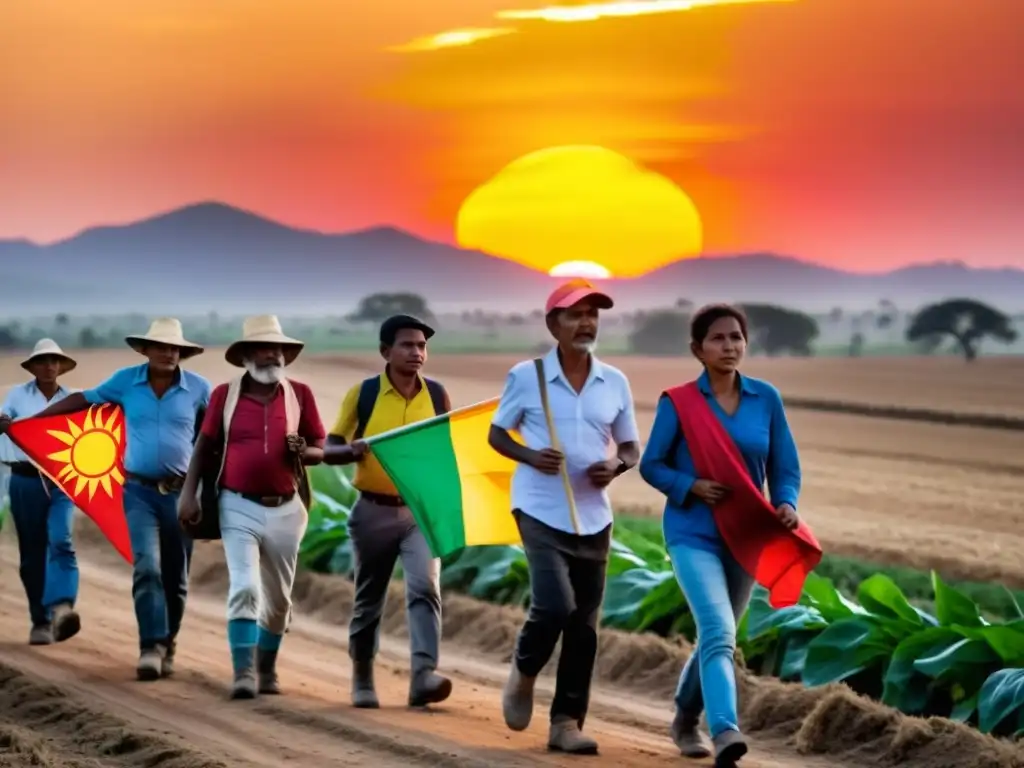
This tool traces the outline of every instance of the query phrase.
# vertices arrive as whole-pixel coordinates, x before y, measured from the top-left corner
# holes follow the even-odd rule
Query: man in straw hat
[[[10,467],[10,510],[17,534],[20,559],[20,576],[27,596],[32,626],[28,641],[35,646],[65,641],[80,631],[80,619],[74,608],[78,593],[79,573],[72,538],[74,504],[64,492],[41,473],[22,451],[4,438],[0,447],[4,463]],[[0,410],[0,434],[4,433],[12,420],[36,416],[51,403],[60,402],[73,392],[58,383],[58,378],[76,367],[76,363],[51,339],[45,338],[36,343],[31,355],[20,364],[33,376],[32,380],[10,390]]]
[[[154,319],[145,335],[126,336],[127,345],[147,359],[145,363],[118,370],[98,387],[70,395],[41,414],[47,416],[71,413],[93,404],[114,403],[123,409],[127,435],[123,503],[133,551],[133,593],[140,645],[137,679],[155,680],[173,673],[175,641],[183,619],[193,541],[182,532],[177,519],[177,498],[189,463],[198,425],[209,402],[211,386],[206,378],[181,368],[179,363],[203,352],[202,347],[184,338],[180,321],[174,318]]]
[[[286,369],[300,353],[304,343],[284,335],[275,315],[262,315],[245,320],[242,338],[226,350],[227,362],[245,371],[237,379],[214,388],[179,504],[179,516],[184,526],[194,525],[202,514],[197,489],[214,461],[221,461],[218,479],[220,528],[229,574],[228,607],[228,635],[234,670],[233,698],[251,699],[260,694],[280,694],[276,668],[277,656],[288,621],[299,548],[308,522],[307,499],[302,498],[301,487],[305,477],[305,466],[319,464],[323,458],[324,429],[313,394],[308,385],[286,378]]]
[[[405,314],[387,318],[379,330],[380,352],[386,362],[384,372],[350,388],[342,403],[336,424],[329,435],[326,464],[358,463],[353,484],[361,493],[348,522],[355,553],[355,598],[349,629],[349,655],[353,662],[352,701],[357,708],[379,708],[373,677],[373,660],[377,650],[380,622],[396,560],[401,557],[404,576],[411,651],[411,676],[408,701],[410,706],[423,706],[445,700],[453,690],[451,681],[437,673],[441,632],[440,560],[432,557],[428,544],[393,483],[362,439],[450,411],[448,394],[440,384],[419,374],[427,359],[427,343],[435,331],[423,321]]]
[[[612,512],[606,489],[612,480],[639,462],[639,440],[630,386],[623,372],[594,357],[600,311],[613,308],[612,299],[585,280],[572,280],[557,287],[546,300],[546,324],[557,345],[543,358],[519,363],[510,370],[493,420],[489,441],[494,450],[519,463],[512,479],[511,501],[527,557],[531,583],[530,613],[520,633],[503,696],[503,713],[509,729],[526,730],[532,717],[534,683],[561,635],[562,644],[550,717],[549,748],[571,753],[595,754],[598,743],[581,732],[588,707],[591,679],[597,651],[597,630],[611,540]],[[518,430],[526,445],[513,440],[509,430]],[[613,443],[616,456],[608,458]]]

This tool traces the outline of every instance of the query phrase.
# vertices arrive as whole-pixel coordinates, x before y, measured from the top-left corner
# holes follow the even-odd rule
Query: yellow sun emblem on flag
[[[115,408],[105,423],[103,421],[103,406],[91,406],[80,425],[67,418],[68,431],[48,430],[48,434],[69,448],[50,454],[48,459],[65,464],[55,478],[61,482],[75,480],[73,496],[77,496],[87,487],[90,501],[100,486],[108,496],[113,496],[112,481],[122,486],[125,480],[117,465],[117,461],[122,437],[120,425],[115,425],[119,413]]]

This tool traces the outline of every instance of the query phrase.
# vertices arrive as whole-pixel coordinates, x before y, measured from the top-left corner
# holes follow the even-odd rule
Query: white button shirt
[[[586,474],[586,469],[596,462],[611,458],[611,446],[639,440],[632,395],[627,378],[621,371],[592,357],[590,374],[578,394],[564,375],[555,347],[543,358],[549,405],[574,496],[582,535],[596,534],[611,524],[613,517],[607,489],[596,488]],[[509,431],[517,430],[527,447],[536,450],[552,447],[533,360],[517,363],[509,373],[492,424]],[[526,464],[518,463],[514,472],[511,487],[512,507],[558,530],[575,534],[561,474],[547,475]]]
[[[74,392],[79,391],[58,385],[58,389],[51,400],[47,400],[45,396],[39,389],[34,379],[24,384],[18,385],[10,389],[3,404],[0,408],[0,412],[9,416],[14,420],[31,417],[37,414],[54,403],[62,400]],[[28,461],[28,457],[12,443],[6,434],[0,437],[0,460],[4,463],[12,463]]]

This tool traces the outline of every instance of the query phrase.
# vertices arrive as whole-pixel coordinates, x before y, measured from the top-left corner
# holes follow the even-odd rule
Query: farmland
[[[1024,432],[907,422],[791,409],[789,415],[800,447],[806,481],[800,509],[829,552],[882,563],[939,570],[945,580],[997,581],[1024,588]],[[744,720],[755,734],[752,766],[818,766],[813,752],[829,755],[822,765],[894,764],[929,765],[941,754],[947,765],[1020,765],[1024,757],[966,730],[908,720],[833,687],[804,690],[767,679],[743,677]],[[751,362],[746,370],[776,383],[785,396],[1003,415],[1024,415],[1024,393],[1011,383],[1022,379],[1024,363],[1005,357],[969,365],[947,359],[784,360]],[[448,764],[471,764],[474,757],[495,765],[562,764],[529,747],[517,764],[495,710],[501,658],[507,654],[518,618],[517,608],[488,608],[465,598],[449,596],[445,638],[460,681],[473,681],[480,689],[460,685],[460,703],[431,718],[430,728],[385,708],[408,731],[406,764],[440,759],[431,737],[459,758]],[[368,733],[363,759],[389,764],[383,744],[400,731],[374,719],[323,707],[345,697],[344,653],[323,643],[344,633],[326,626],[344,619],[352,593],[345,581],[306,574],[296,590],[302,613],[288,674],[302,692],[280,705],[259,704],[255,716],[281,730],[278,740],[308,738],[298,758],[313,764],[329,733],[347,738],[361,727]],[[686,649],[686,641],[630,636],[611,630],[604,632],[598,674],[605,688],[595,726],[607,758],[639,765],[675,762],[664,746],[665,700]],[[86,575],[87,604],[102,617],[102,627],[90,630],[112,640],[109,648],[93,637],[85,667],[93,683],[75,676],[74,644],[53,650],[58,661],[53,670],[33,659],[28,649],[9,645],[20,638],[17,616],[23,601],[13,581],[4,588],[4,663],[88,695],[99,689],[103,706],[139,726],[155,705],[115,676],[128,674],[132,648],[118,637],[131,632],[130,603],[106,607],[97,593],[127,584],[123,563],[113,563],[101,548]],[[245,756],[228,764],[261,764],[255,748],[229,736],[241,723],[218,711],[212,698],[227,670],[222,632],[222,607],[200,596],[193,638],[183,638],[187,662],[198,671],[178,681],[175,695],[198,709],[187,722],[198,727],[195,740],[212,755]],[[496,396],[512,358],[494,356],[435,355],[428,370],[448,384],[455,406]],[[325,422],[331,423],[344,390],[380,365],[374,355],[301,357],[292,375],[313,385]],[[610,358],[632,381],[642,436],[648,431],[659,390],[693,374],[689,361]],[[660,512],[661,499],[631,473],[612,486],[616,509],[654,517]],[[129,352],[85,352],[67,383],[86,387],[117,367],[140,360]],[[210,547],[202,547],[206,570],[197,571],[197,588],[223,595],[223,571]],[[211,350],[188,365],[217,382],[231,374],[219,351]],[[385,628],[400,634],[404,626],[399,601],[392,600]],[[24,373],[9,360],[0,362],[0,385],[19,381]],[[259,739],[265,762],[285,748],[268,734]],[[475,746],[470,747],[459,729],[460,718],[473,718]],[[327,672],[310,660],[327,652],[339,661]],[[390,668],[399,668],[403,645],[390,640]],[[187,731],[184,711],[171,712],[172,730]],[[194,721],[218,717],[223,736]],[[384,684],[398,699],[402,678]],[[6,690],[15,673],[0,669]],[[13,566],[9,544],[3,553],[5,567]],[[130,704],[114,704],[118,696],[130,696]]]

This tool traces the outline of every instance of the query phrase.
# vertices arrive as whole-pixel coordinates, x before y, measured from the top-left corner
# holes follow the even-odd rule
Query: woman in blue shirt
[[[680,676],[675,697],[676,713],[672,727],[672,738],[684,756],[705,758],[712,750],[696,726],[705,707],[718,767],[732,765],[748,751],[738,725],[735,671],[733,663],[737,622],[747,608],[754,581],[730,553],[717,528],[711,508],[728,496],[730,489],[709,478],[698,477],[672,400],[663,395],[638,469],[646,482],[666,495],[663,529],[670,560],[696,622],[698,641]],[[691,323],[691,352],[705,367],[696,384],[738,449],[756,487],[768,484],[772,506],[788,529],[797,527],[796,507],[801,481],[798,455],[778,390],[767,382],[738,374],[738,368],[747,346],[748,330],[744,313],[729,305],[710,305],[696,312]]]

